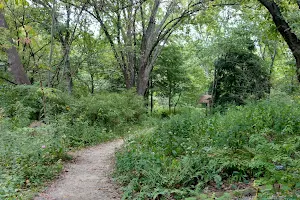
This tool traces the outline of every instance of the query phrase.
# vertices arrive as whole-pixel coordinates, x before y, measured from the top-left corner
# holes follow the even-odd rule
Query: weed
[[[240,183],[259,188],[265,185],[272,185],[272,190],[260,190],[259,196],[273,197],[277,195],[286,197],[295,195],[299,190],[295,187],[299,185],[300,175],[300,138],[299,134],[300,126],[300,112],[299,105],[292,101],[282,101],[277,100],[265,100],[238,107],[230,107],[224,114],[216,113],[208,118],[197,112],[191,112],[172,117],[167,121],[163,121],[154,132],[129,138],[123,150],[118,153],[117,160],[116,178],[123,184],[127,199],[167,199],[171,197],[177,199],[183,199],[189,197],[201,196],[206,189],[221,190],[228,183],[234,185]],[[279,184],[279,190],[274,189],[273,184]]]

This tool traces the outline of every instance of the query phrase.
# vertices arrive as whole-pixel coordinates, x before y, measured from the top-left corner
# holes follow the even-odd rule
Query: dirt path
[[[72,154],[75,157],[74,162],[66,165],[64,172],[59,179],[52,184],[46,191],[40,194],[33,200],[110,200],[121,199],[120,191],[118,189],[112,182],[110,176],[113,168],[114,158],[114,154],[117,148],[120,148],[124,141],[120,139],[93,147],[76,152]]]

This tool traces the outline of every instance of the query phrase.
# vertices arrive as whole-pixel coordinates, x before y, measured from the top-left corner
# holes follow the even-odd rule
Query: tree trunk
[[[67,14],[66,25],[66,33],[64,39],[64,45],[63,43],[64,49],[65,63],[66,75],[66,79],[68,87],[68,92],[71,96],[73,88],[73,82],[71,69],[70,62],[70,47],[72,39],[71,38],[70,26],[71,20],[71,9],[69,4],[67,4],[66,7]]]
[[[16,48],[17,47],[13,46],[10,48],[5,50],[8,56],[9,71],[12,75],[14,79],[15,83],[19,85],[24,84],[30,85],[31,84],[29,79],[25,71],[18,53]],[[0,27],[8,29],[4,16],[4,15],[0,10]],[[13,43],[11,39],[10,38],[10,42]]]
[[[148,75],[142,72],[141,71],[138,75],[137,88],[137,94],[143,96],[145,95],[147,89],[149,77],[147,76]]]
[[[172,101],[172,85],[170,81],[169,83],[169,87],[168,102],[169,112],[171,115]]]
[[[218,81],[217,76],[218,78],[217,74],[217,70],[215,66],[214,71],[214,76],[212,88],[211,94],[212,96],[211,102],[211,106],[214,106],[217,99],[217,87]]]
[[[276,3],[274,0],[259,0],[260,3],[266,7],[272,16],[275,24],[278,30],[288,45],[293,54],[293,55],[296,60],[296,72],[298,81],[300,82],[300,40],[289,25],[282,14],[280,8]],[[300,4],[298,0],[297,2],[300,8]]]
[[[151,77],[150,82],[150,105],[151,115],[153,112],[154,105],[153,96],[153,80]]]
[[[144,96],[144,104],[147,109],[148,109],[149,105],[149,97],[150,95],[149,86],[148,86]],[[150,84],[149,82],[148,84]]]
[[[54,44],[54,36],[55,20],[55,14],[56,0],[53,0],[52,15],[51,32],[51,39],[50,43],[51,43],[50,47],[49,60],[49,66],[50,70],[48,72],[48,87],[52,87],[52,80],[51,82],[52,73],[51,75],[52,63],[53,52]]]
[[[144,54],[141,59],[141,63],[139,69],[137,83],[137,94],[143,96],[145,96],[148,86],[150,75],[151,70],[152,72],[152,66],[149,66],[148,62],[147,64],[147,59]]]
[[[182,93],[181,91],[176,102],[174,106],[174,108],[173,113],[176,114],[176,108],[180,100]]]
[[[70,62],[70,47],[67,43],[65,39],[64,42],[62,45],[64,58],[64,62],[62,78],[65,78],[66,80],[67,89],[69,94],[71,95],[73,90],[73,82],[71,69]]]
[[[71,70],[70,64],[69,53],[68,54],[66,60],[65,66],[67,71],[66,75],[66,79],[68,86],[68,92],[71,96],[73,89],[73,80]]]
[[[91,94],[94,94],[94,74],[92,73],[90,74],[91,78]]]
[[[137,86],[136,90],[138,95],[145,96],[147,91],[150,74],[157,58],[160,53],[162,48],[170,36],[183,20],[191,14],[197,12],[204,3],[201,1],[190,1],[186,9],[181,9],[177,10],[178,1],[169,1],[169,5],[160,5],[166,1],[158,0],[148,1],[118,0],[112,1],[112,7],[117,9],[106,12],[111,12],[113,17],[105,18],[101,13],[103,7],[99,6],[99,1],[95,0],[89,1],[89,3],[93,8],[93,12],[86,10],[90,14],[99,21],[105,35],[108,40],[125,80],[126,88],[130,88],[136,85]],[[128,2],[131,2],[132,6],[128,7]],[[137,26],[142,31],[136,31]],[[162,13],[158,10],[162,6]],[[139,39],[140,43],[136,41]],[[112,37],[116,35],[116,38]]]
[[[135,83],[135,73],[133,68],[132,67],[132,71],[128,72],[129,71],[123,71],[123,76],[125,81],[126,89],[132,89],[130,88],[134,87]]]
[[[277,47],[275,47],[273,55],[271,55],[271,61],[269,73],[269,78],[268,89],[268,93],[270,96],[271,92],[271,82],[270,84],[272,76],[274,70],[272,69],[274,69],[274,65],[277,54]]]

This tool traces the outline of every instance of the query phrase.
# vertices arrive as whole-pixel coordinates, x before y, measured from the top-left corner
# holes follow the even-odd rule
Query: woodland
[[[300,0],[0,0],[0,199],[31,199],[63,170],[63,164],[73,159],[67,152],[119,138],[125,138],[125,144],[116,154],[114,180],[122,186],[123,199],[184,199],[188,200],[209,199],[300,199],[300,11]],[[209,104],[198,101],[202,95],[210,95]]]

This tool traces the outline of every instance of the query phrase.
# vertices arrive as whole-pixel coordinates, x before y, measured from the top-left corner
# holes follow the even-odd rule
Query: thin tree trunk
[[[273,71],[276,55],[277,57],[277,49],[275,48],[272,56],[271,57],[270,72],[269,71],[270,74],[270,78],[273,73]]]
[[[217,95],[217,86],[218,82],[217,75],[217,70],[215,66],[214,73],[214,77],[212,89],[211,96],[212,94],[211,105],[212,106],[214,106],[216,101]]]
[[[52,62],[53,51],[54,41],[54,34],[55,16],[55,12],[56,0],[53,0],[52,14],[52,18],[51,33],[51,43],[49,57],[49,66],[50,70],[48,72],[48,87],[51,87],[52,85],[51,77],[52,75],[51,76]]]
[[[66,59],[65,63],[66,73],[66,79],[68,87],[68,93],[71,94],[72,94],[73,88],[73,82],[72,75],[70,67],[70,61],[69,54],[69,50],[66,51],[68,51],[65,59]]]
[[[171,103],[172,99],[172,85],[173,84],[169,83],[169,91],[168,98],[168,102],[169,106],[168,104],[169,108],[169,113],[171,114],[172,101]]]
[[[145,107],[148,108],[149,104],[149,93],[150,95],[149,91],[150,93],[149,88],[148,86],[144,96]]]
[[[271,57],[271,61],[269,75],[268,91],[269,95],[271,94],[271,85],[270,83],[273,72],[274,67],[275,59],[277,55],[277,51],[276,47],[275,47],[273,55]]]
[[[70,5],[67,4],[66,7],[67,14],[66,27],[65,42],[64,46],[65,48],[65,68],[67,73],[66,74],[66,79],[68,87],[68,92],[71,96],[73,88],[73,83],[71,70],[70,63],[70,54],[71,36],[72,38],[69,28],[70,30],[71,14],[71,10]]]
[[[91,78],[91,94],[94,94],[94,74],[92,73],[90,74]]]
[[[13,46],[10,48],[5,50],[8,56],[9,71],[12,75],[16,84],[25,84],[29,85],[31,84],[29,79],[25,71],[18,53],[16,48],[17,47]],[[0,27],[8,29],[8,27],[6,23],[4,15],[0,9]],[[10,38],[10,42],[13,44],[12,40]]]
[[[176,108],[180,100],[182,93],[181,91],[179,95],[179,96],[174,106],[173,113],[176,114]]]

